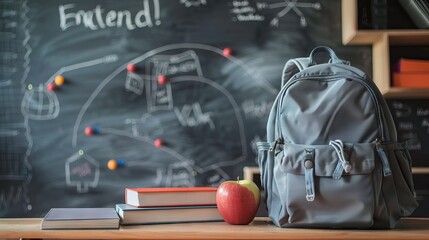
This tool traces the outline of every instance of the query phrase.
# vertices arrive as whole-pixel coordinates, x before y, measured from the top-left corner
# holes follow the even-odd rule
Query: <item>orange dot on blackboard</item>
[[[55,81],[56,86],[62,86],[64,84],[65,80],[63,76],[61,75],[57,75],[55,78],[54,83]]]
[[[107,166],[109,170],[116,170],[118,168],[118,164],[116,160],[112,159],[108,161]]]

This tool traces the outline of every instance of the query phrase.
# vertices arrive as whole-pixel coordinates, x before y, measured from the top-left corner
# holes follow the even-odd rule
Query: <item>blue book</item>
[[[121,220],[121,225],[150,224],[182,223],[193,222],[200,222],[223,221],[223,219],[218,210],[216,206],[191,206],[169,207],[155,207],[139,208],[135,207],[125,204],[116,204],[116,210]]]
[[[115,229],[119,228],[119,218],[116,213],[114,208],[52,208],[44,217],[41,222],[41,230],[52,229]]]

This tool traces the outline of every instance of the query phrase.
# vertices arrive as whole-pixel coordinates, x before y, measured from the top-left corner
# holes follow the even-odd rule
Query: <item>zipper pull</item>
[[[270,152],[273,152],[276,148],[277,144],[283,144],[283,140],[282,137],[280,137],[276,140],[275,140],[273,144],[271,144],[271,147],[269,149]]]
[[[376,149],[379,155],[382,162],[383,170],[383,176],[388,176],[392,175],[391,168],[390,170],[389,160],[386,153],[385,153],[384,149],[380,140],[376,139],[375,141],[376,145]]]

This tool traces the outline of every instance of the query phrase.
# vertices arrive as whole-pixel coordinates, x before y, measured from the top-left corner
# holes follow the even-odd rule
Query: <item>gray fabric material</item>
[[[267,124],[267,142],[257,144],[259,150],[258,161],[261,172],[261,184],[266,193],[265,199],[270,217],[275,225],[282,227],[353,228],[372,228],[376,229],[393,228],[400,217],[410,215],[418,205],[414,198],[414,189],[411,172],[411,159],[404,145],[397,143],[396,129],[385,101],[373,82],[360,70],[335,61],[311,66],[309,57],[289,60],[285,66],[281,80],[283,86],[272,107]],[[315,150],[312,168],[306,168],[306,152],[309,148]],[[313,201],[307,201],[306,196],[313,191],[315,196]],[[350,172],[344,171],[345,162],[351,166]],[[384,174],[388,168],[392,174]]]

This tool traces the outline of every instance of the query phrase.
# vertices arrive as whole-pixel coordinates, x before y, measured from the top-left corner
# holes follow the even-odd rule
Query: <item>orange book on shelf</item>
[[[175,188],[125,188],[125,203],[132,206],[139,207],[151,207],[174,206],[193,206],[216,205],[216,194],[217,188],[211,187],[179,187]]]
[[[398,87],[407,88],[429,88],[429,72],[425,73],[404,73],[400,72],[402,73],[393,73],[393,85]]]
[[[411,59],[401,58],[398,62],[397,67],[397,71],[402,73],[403,72],[424,72],[429,73],[429,60],[421,60]]]

